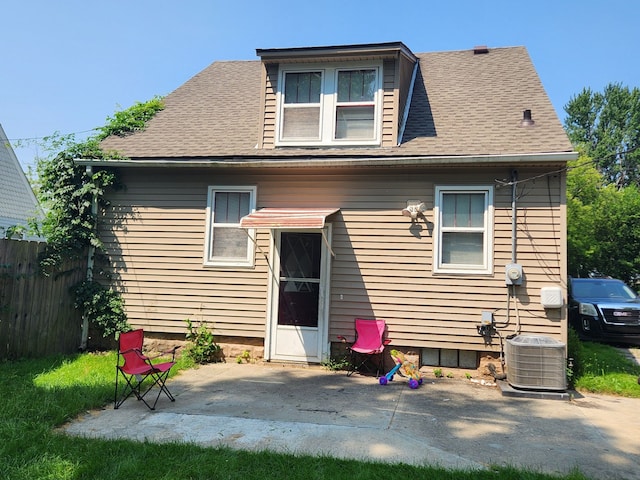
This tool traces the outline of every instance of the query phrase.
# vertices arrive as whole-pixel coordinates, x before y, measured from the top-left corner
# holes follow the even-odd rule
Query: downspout
[[[83,312],[82,323],[82,328],[80,350],[84,352],[87,348],[89,332],[89,320],[86,313]],[[87,282],[93,281],[93,273],[95,253],[95,247],[91,243],[88,250],[87,267],[86,278]],[[97,197],[94,191],[92,196],[91,207],[91,211],[94,221],[94,228],[97,222]],[[86,174],[91,177],[93,173],[91,166],[86,166]]]

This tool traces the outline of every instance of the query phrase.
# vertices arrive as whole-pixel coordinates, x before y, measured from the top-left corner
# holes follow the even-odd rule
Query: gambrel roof
[[[261,96],[264,85],[262,61],[231,61],[215,62],[164,98],[167,107],[148,123],[146,130],[122,137],[111,136],[102,143],[105,150],[115,150],[133,159],[209,159],[241,161],[247,159],[294,158],[303,159],[326,158],[443,157],[508,155],[512,156],[551,153],[572,152],[572,147],[524,46],[479,50],[466,50],[415,54],[419,64],[406,123],[399,145],[390,147],[326,148],[257,148],[260,137]],[[530,110],[535,124],[531,127],[521,127],[524,110]]]

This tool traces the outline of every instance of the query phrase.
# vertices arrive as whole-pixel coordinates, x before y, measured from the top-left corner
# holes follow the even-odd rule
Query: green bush
[[[328,370],[332,371],[336,371],[349,370],[351,363],[349,359],[345,355],[341,358],[329,358],[321,363],[322,366]]]
[[[83,281],[76,285],[73,289],[75,296],[75,307],[82,310],[89,320],[101,328],[104,337],[111,336],[118,332],[125,332],[131,330],[124,308],[124,302],[121,296],[111,288],[107,287],[95,281]]]
[[[216,342],[213,333],[209,331],[206,325],[202,323],[196,328],[190,318],[186,320],[188,332],[186,335],[187,344],[185,348],[185,355],[198,364],[213,363],[221,361],[221,348]]]
[[[577,333],[573,328],[568,328],[568,340],[567,347],[568,359],[566,372],[567,374],[567,383],[570,388],[574,388],[576,379],[582,375],[584,371],[584,359],[585,355],[583,343],[581,342]]]

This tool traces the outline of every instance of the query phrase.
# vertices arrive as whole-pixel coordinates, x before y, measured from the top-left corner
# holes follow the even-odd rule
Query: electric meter
[[[513,263],[506,265],[505,273],[506,271],[505,280],[507,285],[522,285],[522,275],[523,277],[522,265]]]

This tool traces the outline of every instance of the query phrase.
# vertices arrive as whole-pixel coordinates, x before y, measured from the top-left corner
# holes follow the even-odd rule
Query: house
[[[43,217],[43,212],[24,173],[1,125],[0,126],[0,238],[9,238],[33,240],[41,240],[41,238],[28,233],[29,224],[31,220],[40,221]]]
[[[158,337],[184,336],[186,319],[207,324],[230,353],[231,347],[248,348],[270,361],[319,362],[342,351],[338,336],[354,337],[354,318],[385,318],[393,347],[418,356],[422,365],[475,367],[480,355],[500,353],[504,338],[515,333],[541,334],[565,342],[567,329],[566,299],[565,165],[576,156],[524,47],[490,48],[415,54],[401,42],[324,47],[257,49],[259,60],[215,62],[166,97],[166,107],[151,120],[144,131],[104,139],[103,150],[116,150],[127,159],[77,161],[93,168],[116,167],[126,188],[109,195],[110,208],[101,214],[102,234],[117,289],[122,293],[130,323]]]

